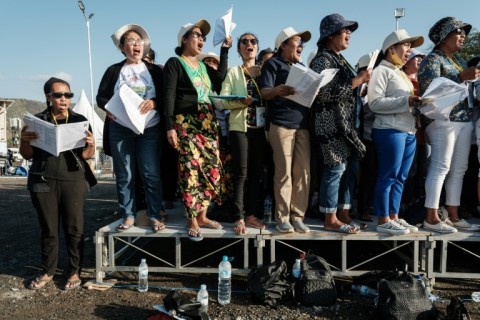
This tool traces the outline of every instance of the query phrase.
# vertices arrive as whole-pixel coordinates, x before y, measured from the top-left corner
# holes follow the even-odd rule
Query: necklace
[[[53,119],[56,126],[58,126],[58,122],[57,122],[56,118],[62,114],[63,113],[61,113],[56,116],[52,113],[54,112],[51,112],[51,115]],[[67,110],[66,118],[66,122],[64,123],[68,123],[69,114]]]
[[[247,68],[243,65],[242,66],[243,70],[249,75],[252,80],[252,81],[254,84],[261,99],[262,99],[262,96],[259,88],[257,83],[254,78],[250,73]]]
[[[182,54],[181,56],[187,63],[192,69],[195,73],[193,81],[193,84],[198,87],[200,84],[200,80],[202,80],[206,87],[208,91],[210,90],[210,86],[206,78],[205,79],[205,75],[202,71],[202,68],[200,64],[200,62],[197,68],[195,68],[195,67],[187,57]]]

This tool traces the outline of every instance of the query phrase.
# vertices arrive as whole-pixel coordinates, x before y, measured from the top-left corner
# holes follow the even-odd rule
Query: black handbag
[[[407,272],[402,272],[393,278],[385,279],[381,279],[378,283],[378,300],[376,303],[376,319],[395,320],[425,320],[436,319],[438,312],[429,299],[427,289],[411,274]]]

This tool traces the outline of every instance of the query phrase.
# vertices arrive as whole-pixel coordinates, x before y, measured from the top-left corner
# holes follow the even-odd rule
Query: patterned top
[[[345,162],[351,155],[361,160],[365,153],[365,147],[359,137],[356,127],[357,116],[355,102],[355,90],[352,89],[352,80],[355,76],[351,67],[342,56],[337,54],[331,50],[324,48],[320,48],[310,65],[313,70],[319,73],[325,69],[330,68],[338,68],[339,70],[331,82],[321,88],[311,108],[312,116],[312,132],[315,137],[323,159],[323,163],[328,166],[335,166]]]
[[[244,72],[245,77],[247,86],[247,92],[251,97],[255,99],[252,104],[247,107],[247,113],[246,122],[248,127],[258,127],[257,114],[257,106],[260,107],[261,105],[261,98],[260,94],[257,89],[257,84],[259,81],[260,76],[253,79],[250,75]],[[261,124],[264,120],[259,119]]]
[[[423,59],[420,65],[419,70],[417,75],[420,88],[420,93],[423,94],[435,77],[444,77],[461,84],[462,81],[459,76],[460,72],[467,68],[467,64],[459,55],[455,54],[453,59],[449,59],[441,50],[435,49]],[[472,120],[472,111],[468,106],[467,99],[459,102],[452,110],[449,117],[450,121],[459,122],[468,122]],[[424,117],[425,126],[434,121]]]

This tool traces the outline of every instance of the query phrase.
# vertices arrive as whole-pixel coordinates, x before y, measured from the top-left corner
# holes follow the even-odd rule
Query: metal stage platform
[[[385,261],[392,259],[401,259],[403,265],[408,265],[408,270],[414,273],[424,273],[430,278],[471,278],[480,279],[480,272],[456,272],[448,271],[448,252],[450,247],[461,248],[469,258],[468,263],[473,266],[479,263],[471,258],[480,259],[480,246],[466,249],[461,247],[467,243],[480,241],[480,232],[459,232],[455,234],[445,235],[427,232],[422,229],[418,232],[402,236],[391,236],[375,231],[376,222],[370,222],[367,229],[357,234],[345,234],[324,230],[322,221],[306,218],[304,222],[313,230],[307,234],[294,233],[284,234],[277,232],[273,222],[266,231],[248,228],[248,234],[240,236],[233,233],[233,223],[222,223],[224,230],[201,228],[204,240],[199,242],[189,241],[186,229],[186,222],[181,205],[177,204],[176,208],[169,211],[165,229],[155,234],[140,213],[137,219],[137,225],[124,232],[118,232],[114,229],[122,220],[118,220],[96,231],[94,240],[96,253],[96,282],[102,282],[106,274],[117,271],[134,272],[138,270],[138,259],[126,259],[122,261],[122,257],[140,254],[148,259],[150,272],[175,273],[216,273],[221,256],[235,250],[236,254],[232,272],[238,274],[247,274],[251,267],[258,266],[289,254],[291,258],[298,257],[298,253],[313,249],[315,253],[326,258],[330,265],[335,276],[356,276],[368,271],[385,269]],[[373,241],[377,250],[371,250]],[[135,261],[133,266],[130,260]]]

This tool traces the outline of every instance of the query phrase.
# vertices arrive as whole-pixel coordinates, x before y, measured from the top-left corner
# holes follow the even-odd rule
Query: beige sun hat
[[[184,35],[194,27],[198,27],[202,31],[202,35],[205,36],[209,33],[211,28],[209,22],[203,19],[202,19],[194,23],[188,23],[183,25],[180,29],[178,33],[178,46],[181,47],[182,45],[182,39]]]
[[[420,46],[424,43],[424,39],[423,36],[417,36],[411,37],[407,32],[405,29],[399,29],[389,34],[384,41],[382,47],[382,52],[385,54],[388,48],[392,46],[392,45],[405,43],[410,42],[411,44],[411,48],[415,48]]]
[[[138,33],[144,42],[144,55],[145,55],[150,51],[151,43],[150,38],[148,34],[144,28],[139,25],[135,24],[126,24],[113,33],[111,37],[116,47],[118,48],[120,44],[120,40],[121,38],[126,32],[131,31]]]

